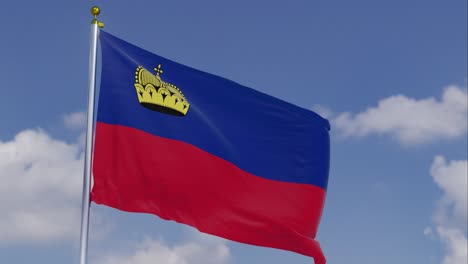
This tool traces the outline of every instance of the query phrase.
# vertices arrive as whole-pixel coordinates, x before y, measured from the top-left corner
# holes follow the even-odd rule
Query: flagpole
[[[93,16],[91,30],[90,53],[89,58],[88,101],[87,124],[85,152],[84,169],[83,186],[82,201],[81,228],[80,243],[80,264],[87,264],[88,237],[89,231],[90,196],[91,180],[91,167],[93,144],[94,120],[95,91],[96,81],[97,48],[97,44],[99,31],[99,27],[103,27],[103,23],[98,21],[97,17],[100,13],[99,7],[95,6],[91,8],[91,13]]]

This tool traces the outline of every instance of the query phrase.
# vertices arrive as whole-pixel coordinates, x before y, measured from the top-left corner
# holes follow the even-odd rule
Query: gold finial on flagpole
[[[91,14],[93,15],[93,19],[91,23],[92,24],[96,24],[101,28],[105,27],[104,26],[104,23],[101,22],[97,20],[97,17],[100,13],[100,8],[96,6],[93,6],[91,9]]]
[[[96,6],[94,6],[91,8],[91,12],[93,15],[95,20],[97,17],[100,13],[100,8]]]

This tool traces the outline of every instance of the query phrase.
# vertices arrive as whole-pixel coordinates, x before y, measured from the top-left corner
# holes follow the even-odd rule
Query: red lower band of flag
[[[125,211],[154,214],[166,220],[172,220],[195,227],[202,232],[243,243],[287,250],[313,257],[318,264],[324,264],[325,260],[318,242],[314,240],[322,211],[325,194],[324,189],[308,184],[300,184],[276,181],[260,177],[246,172],[227,161],[187,143],[160,137],[133,128],[117,125],[111,125],[98,122],[96,130],[96,141],[93,166],[94,184],[91,196],[94,202]]]

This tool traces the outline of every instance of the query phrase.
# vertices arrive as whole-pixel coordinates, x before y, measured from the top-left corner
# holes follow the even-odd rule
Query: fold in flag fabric
[[[313,257],[318,264],[326,263],[320,245],[315,239],[324,204],[329,173],[329,122],[315,113],[217,76],[185,66],[151,53],[101,30],[100,39],[102,62],[101,82],[99,93],[93,164],[94,185],[91,193],[92,201],[128,212],[148,213],[191,226],[202,232],[243,243],[286,250]]]

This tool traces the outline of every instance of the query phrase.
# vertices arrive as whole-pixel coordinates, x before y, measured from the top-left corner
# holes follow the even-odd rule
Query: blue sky
[[[467,224],[467,2],[463,0],[444,1],[420,0],[370,1],[245,1],[50,1],[6,1],[0,10],[0,59],[0,180],[0,263],[78,263],[82,171],[83,113],[86,108],[90,19],[89,8],[97,3],[102,9],[101,19],[107,31],[150,51],[189,66],[221,76],[323,114],[331,121],[332,154],[329,187],[318,238],[330,263],[372,264],[401,263],[430,263],[453,264],[466,263]],[[154,216],[125,213],[93,204],[91,212],[90,264],[166,263],[173,264],[198,264],[313,263],[310,258],[288,252],[244,245],[202,235],[188,227],[161,220]]]

